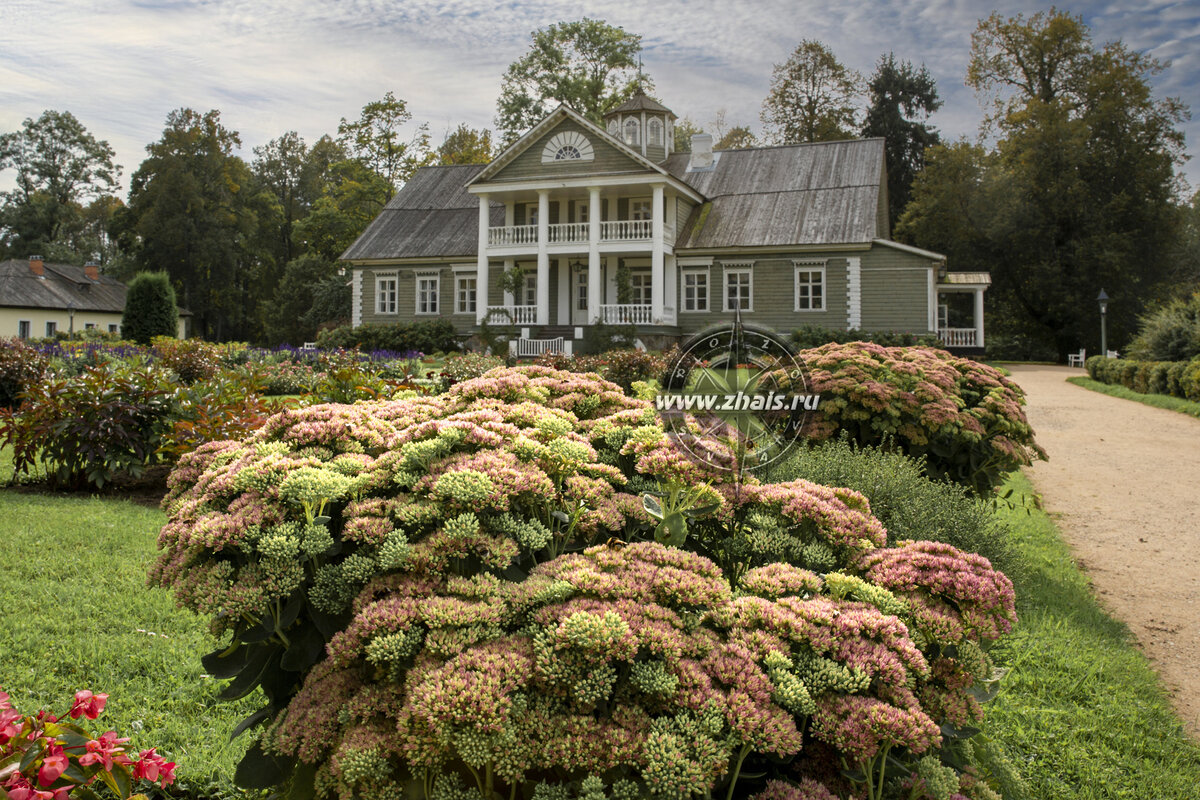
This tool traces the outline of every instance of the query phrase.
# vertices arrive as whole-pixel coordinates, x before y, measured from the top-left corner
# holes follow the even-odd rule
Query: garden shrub
[[[1044,456],[1023,411],[1024,392],[998,369],[930,347],[887,348],[871,343],[832,344],[798,353],[809,370],[809,392],[820,394],[820,404],[806,422],[804,434],[818,442],[844,434],[860,445],[877,445],[888,442],[914,457],[923,458],[927,472],[933,478],[956,482],[982,496],[991,493],[1011,471]],[[786,376],[778,380],[785,386]]]
[[[318,333],[316,341],[319,347],[326,349],[357,349],[367,352],[379,350],[426,353],[445,352],[456,352],[459,348],[458,337],[452,322],[444,319],[386,325],[382,324],[366,324],[355,327],[347,325]]]
[[[457,383],[481,376],[492,369],[505,366],[506,361],[503,357],[479,352],[447,357],[438,376],[443,392]]]
[[[49,366],[49,358],[39,350],[14,337],[10,338],[0,339],[0,409],[14,409],[20,404],[18,396],[27,386],[41,381]]]
[[[1192,361],[1166,362],[1147,362],[1124,359],[1110,359],[1103,356],[1088,358],[1085,365],[1090,378],[1103,383],[1123,386],[1135,392],[1162,394],[1200,402],[1200,356]]]
[[[156,336],[152,341],[152,351],[161,365],[173,371],[184,384],[191,384],[199,380],[211,378],[222,368],[221,359],[222,347],[197,339],[180,340],[170,337]]]
[[[155,336],[175,337],[177,333],[178,313],[174,289],[166,272],[143,272],[138,274],[128,283],[121,327],[122,336],[142,345],[148,345]]]
[[[597,377],[530,366],[490,371],[436,396],[283,411],[241,442],[209,443],[182,459],[172,475],[152,583],[172,588],[181,604],[211,618],[212,632],[230,643],[203,660],[208,674],[233,679],[222,695],[235,699],[261,686],[267,705],[245,724],[266,726],[237,771],[241,784],[313,790],[318,797],[623,797],[758,796],[762,798],[879,796],[884,784],[931,772],[921,758],[941,754],[961,768],[941,776],[944,788],[985,798],[990,776],[963,767],[957,741],[981,715],[976,691],[995,677],[984,648],[1014,622],[1012,584],[983,558],[937,542],[889,542],[863,495],[798,479],[769,485],[699,466],[674,449],[650,404]],[[705,444],[728,461],[734,452],[720,441]]]
[[[593,354],[571,355],[560,353],[545,353],[534,362],[544,366],[580,373],[594,373],[619,386],[628,394],[633,394],[633,383],[653,380],[661,382],[667,368],[678,358],[678,348],[674,348],[661,352],[619,349]]]
[[[1125,354],[1132,360],[1157,361],[1188,361],[1200,355],[1200,293],[1195,293],[1188,298],[1178,298],[1141,318],[1137,336],[1130,343]]]
[[[844,436],[834,440],[795,449],[793,453],[760,475],[764,480],[783,481],[802,479],[819,484],[849,488],[859,492],[868,499],[872,513],[887,529],[889,546],[906,539],[939,541],[986,557],[995,567],[1011,577],[1018,571],[1021,563],[1018,551],[1006,528],[998,522],[991,505],[969,494],[960,485],[930,480],[921,461],[883,446],[858,446]]]
[[[1180,390],[1185,398],[1192,401],[1200,402],[1200,356],[1190,362],[1181,372],[1179,380]]]
[[[935,334],[919,334],[908,332],[885,331],[841,330],[826,328],[818,325],[806,324],[794,330],[790,337],[793,344],[802,349],[816,348],[829,343],[872,342],[888,347],[903,346],[918,346],[939,348],[943,346]]]

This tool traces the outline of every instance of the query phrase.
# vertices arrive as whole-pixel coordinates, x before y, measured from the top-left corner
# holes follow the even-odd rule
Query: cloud
[[[335,130],[340,117],[355,118],[361,106],[390,90],[407,101],[416,119],[429,121],[435,137],[461,122],[490,128],[504,68],[528,49],[530,31],[554,22],[589,15],[643,35],[645,65],[661,98],[680,115],[704,124],[724,107],[729,123],[755,127],[774,64],[782,62],[803,38],[823,40],[848,65],[867,75],[883,52],[930,66],[946,106],[932,119],[947,136],[974,135],[981,115],[975,98],[963,84],[972,30],[993,6],[981,0],[846,0],[835,8],[825,0],[751,0],[734,4],[712,0],[617,0],[566,4],[557,0],[107,0],[8,0],[0,6],[0,131],[11,130],[48,108],[72,111],[96,136],[110,140],[129,174],[144,157],[144,145],[159,138],[168,111],[183,106],[221,109],[224,124],[241,132],[246,151],[294,128],[310,141]],[[1076,4],[1098,43],[1115,39],[1173,66],[1155,78],[1156,91],[1200,108],[1200,10],[1194,2],[1123,1]],[[1005,13],[1034,14],[1044,6],[1022,0],[1005,5]],[[1200,137],[1200,121],[1187,124],[1189,144]],[[1200,166],[1189,166],[1192,184],[1200,184]]]

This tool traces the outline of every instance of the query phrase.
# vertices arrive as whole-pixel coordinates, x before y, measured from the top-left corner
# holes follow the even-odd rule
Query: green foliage
[[[354,158],[374,173],[384,178],[391,188],[384,201],[389,200],[396,190],[420,167],[432,163],[434,156],[430,149],[430,140],[427,123],[419,124],[410,140],[403,142],[401,130],[412,121],[412,114],[408,111],[406,101],[397,98],[389,90],[381,100],[373,101],[364,105],[359,119],[354,121],[341,120],[338,129],[338,142]]]
[[[898,220],[909,200],[913,178],[925,168],[925,150],[941,142],[939,134],[926,120],[943,105],[938,95],[934,78],[923,64],[918,70],[910,61],[897,62],[892,52],[880,58],[867,86],[868,104],[861,132],[863,137],[884,137],[888,184],[889,223]]]
[[[510,64],[504,75],[497,104],[496,126],[504,145],[509,144],[551,111],[548,101],[563,102],[594,122],[600,123],[603,114],[630,97],[638,90],[652,91],[653,83],[638,70],[638,57],[641,51],[641,36],[598,20],[586,18],[576,21],[555,23],[533,32],[530,49],[525,55]]]
[[[337,265],[310,252],[287,263],[266,315],[266,331],[268,340],[275,343],[290,343],[298,346],[305,342],[314,340],[323,322],[345,319],[351,311],[346,278],[339,276]],[[328,297],[328,290],[334,286],[347,290]]]
[[[1087,359],[1085,366],[1090,377],[1094,380],[1104,384],[1122,386],[1137,394],[1161,394],[1200,403],[1200,356],[1188,361],[1165,362],[1139,361],[1128,359],[1112,359],[1102,356],[1095,356]]]
[[[381,350],[399,352],[414,351],[427,354],[442,352],[453,352],[459,349],[457,333],[452,322],[442,319],[389,325],[379,324],[367,324],[354,327],[349,325],[320,332],[316,340],[320,348],[359,349],[366,352]]]
[[[506,358],[483,353],[467,353],[459,355],[454,355],[446,358],[438,377],[443,391],[447,390],[456,383],[478,377],[495,368],[506,366]]]
[[[43,378],[49,366],[49,359],[41,351],[14,337],[7,339],[0,339],[0,409],[15,409],[20,403],[18,395],[29,386],[38,382]]]
[[[174,337],[177,333],[178,313],[174,290],[166,272],[142,272],[133,278],[128,285],[121,327],[123,336],[142,345],[149,344],[151,339],[157,336]]]
[[[221,369],[220,357],[222,352],[219,346],[198,339],[180,340],[168,335],[162,335],[154,339],[152,351],[161,365],[173,371],[177,378],[184,384],[192,384],[199,380],[211,378]]]
[[[910,332],[843,330],[825,328],[817,325],[807,324],[793,331],[790,338],[793,344],[800,348],[814,348],[830,343],[843,343],[859,341],[871,342],[887,347],[911,346],[934,347],[942,347],[937,335],[908,333]]]
[[[858,125],[856,117],[858,98],[862,90],[862,78],[858,73],[845,67],[827,46],[816,40],[803,40],[784,63],[774,65],[770,90],[764,102],[761,116],[771,141],[783,144],[828,141],[853,138]]]
[[[1200,356],[1200,291],[1187,298],[1177,298],[1156,309],[1152,310],[1141,318],[1139,331],[1127,348],[1126,355],[1131,359],[1149,361],[1188,361]]]
[[[823,485],[845,487],[862,493],[870,503],[871,511],[887,528],[889,544],[904,540],[925,540],[945,542],[965,551],[983,555],[997,568],[1014,579],[1020,572],[1020,558],[1008,529],[996,520],[993,505],[971,496],[962,486],[928,479],[923,461],[883,446],[859,446],[844,437],[798,449],[784,461],[770,467],[760,478],[774,482],[802,479]]]
[[[656,381],[661,383],[668,366],[672,364],[677,355],[675,349],[663,352],[641,351],[630,349],[607,349],[594,354],[571,355],[548,353],[539,357],[536,363],[578,373],[596,373],[606,380],[618,385],[626,394],[633,395],[635,382]]]
[[[447,134],[442,143],[437,149],[437,160],[440,165],[486,164],[491,160],[493,148],[491,131],[487,129],[476,130],[461,122],[458,127]]]

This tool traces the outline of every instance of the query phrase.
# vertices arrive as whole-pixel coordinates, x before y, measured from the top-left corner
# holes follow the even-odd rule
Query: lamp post
[[[75,303],[73,301],[68,304],[67,308],[69,319],[69,339],[73,340],[74,328],[74,319],[76,307]]]
[[[1109,298],[1102,288],[1097,299],[1099,305],[1101,322],[1101,350],[1100,355],[1107,356],[1106,327],[1106,312]]]

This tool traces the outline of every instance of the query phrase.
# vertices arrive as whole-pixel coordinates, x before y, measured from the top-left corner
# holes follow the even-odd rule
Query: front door
[[[581,270],[573,273],[571,284],[571,325],[580,326],[589,324],[588,315],[588,270]]]

